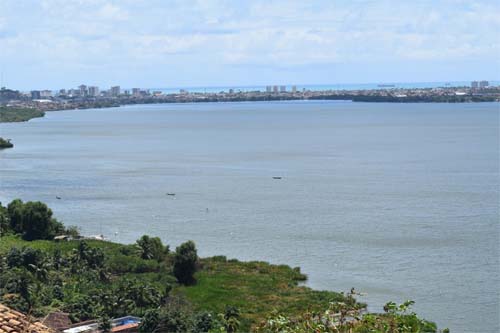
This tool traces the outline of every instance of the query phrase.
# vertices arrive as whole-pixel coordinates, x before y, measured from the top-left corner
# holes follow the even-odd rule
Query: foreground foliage
[[[322,312],[305,312],[300,317],[290,318],[289,316],[277,313],[269,318],[256,329],[257,332],[268,333],[307,333],[311,332],[320,333],[415,333],[430,333],[437,332],[437,328],[435,324],[419,318],[409,309],[415,302],[409,301],[399,305],[393,302],[388,302],[384,308],[385,313],[381,314],[376,314],[370,313],[362,314],[352,310],[349,302],[353,302],[353,293],[349,293],[347,298],[348,302],[332,302],[327,310]],[[449,332],[447,329],[442,332]]]
[[[263,262],[239,262],[222,256],[199,259],[195,244],[191,241],[182,244],[173,252],[157,237],[142,236],[135,244],[126,245],[103,241],[79,239],[75,228],[67,228],[52,217],[52,212],[44,203],[15,200],[6,207],[0,206],[0,303],[40,318],[53,311],[68,312],[73,323],[96,318],[101,328],[108,328],[111,318],[132,315],[143,317],[140,327],[140,332],[312,332],[343,332],[338,329],[348,328],[355,332],[436,332],[435,326],[390,303],[383,314],[362,314],[365,305],[356,301],[353,293],[345,294],[326,291],[316,291],[299,284],[307,278],[298,269],[283,265],[273,265]],[[54,241],[54,237],[62,234],[69,235],[77,239],[66,241]]]

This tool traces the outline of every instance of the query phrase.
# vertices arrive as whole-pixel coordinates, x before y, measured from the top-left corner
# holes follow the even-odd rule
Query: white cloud
[[[125,20],[129,18],[128,12],[115,5],[110,4],[108,3],[99,9],[98,14],[101,19],[108,20]]]
[[[272,68],[344,64],[366,64],[398,62],[466,61],[481,59],[492,61],[499,54],[500,4],[496,1],[456,1],[446,0],[405,2],[384,0],[380,1],[333,0],[315,1],[273,1],[267,0],[247,2],[196,0],[191,1],[135,0],[108,1],[104,0],[44,0],[39,2],[0,1],[0,60],[20,66],[30,65],[48,69],[64,67],[82,68],[115,66],[125,68],[130,64],[164,66],[180,68],[198,63],[208,63],[212,66],[268,66]]]

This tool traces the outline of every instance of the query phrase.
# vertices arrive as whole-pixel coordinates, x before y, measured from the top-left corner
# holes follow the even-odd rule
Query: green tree
[[[19,234],[23,233],[23,227],[24,205],[21,199],[16,199],[7,205],[7,212],[10,223],[10,229],[14,232]]]
[[[144,235],[136,242],[139,249],[141,258],[147,260],[154,259],[158,261],[162,261],[167,253],[168,255],[168,246],[164,246],[160,238],[158,237],[151,237]]]
[[[193,241],[189,241],[182,244],[176,248],[176,252],[174,257],[173,270],[174,275],[181,284],[189,285],[195,282],[194,278],[194,274],[196,271],[196,266],[198,258],[195,244]]]
[[[194,324],[193,331],[195,333],[204,333],[208,332],[213,328],[214,324],[214,319],[211,313],[206,311],[202,311],[194,315],[193,324]]]
[[[10,227],[15,233],[22,234],[24,239],[28,240],[45,239],[53,239],[56,234],[64,232],[64,226],[54,218],[52,216],[52,212],[43,202],[31,202],[23,203],[20,199],[15,199],[7,206],[7,212],[10,222]]]
[[[43,202],[27,202],[25,205],[23,215],[23,227],[24,233],[23,238],[27,240],[44,239],[53,239],[57,233],[64,230],[63,226],[57,220],[52,217],[52,212]]]
[[[159,316],[160,314],[160,310],[158,309],[152,309],[147,311],[143,317],[139,326],[139,332],[142,333],[150,333],[155,332],[155,331],[158,326],[160,320]]]
[[[0,201],[0,237],[4,235],[10,231],[10,225],[9,221],[7,208],[3,207]]]
[[[152,332],[159,333],[181,333],[190,332],[192,328],[192,319],[190,313],[186,311],[183,307],[172,306],[168,306],[161,309],[159,313],[158,319],[158,323],[156,327]]]
[[[103,333],[107,333],[111,332],[112,326],[110,319],[108,316],[104,315],[99,320],[99,327],[98,325],[99,330]]]

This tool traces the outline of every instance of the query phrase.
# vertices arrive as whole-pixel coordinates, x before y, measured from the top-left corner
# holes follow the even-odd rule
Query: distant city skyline
[[[447,0],[404,2],[396,1],[260,1],[244,2],[214,1],[113,1],[95,0],[79,2],[56,0],[8,0],[0,2],[0,70],[3,84],[11,89],[27,90],[77,87],[83,82],[88,85],[108,88],[112,86],[149,88],[158,87],[229,87],[280,85],[343,84],[466,81],[483,80],[496,81],[500,79],[500,14],[500,2],[491,0],[473,1],[451,1]]]

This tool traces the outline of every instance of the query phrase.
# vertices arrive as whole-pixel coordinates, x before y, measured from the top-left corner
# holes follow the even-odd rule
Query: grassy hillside
[[[435,325],[419,318],[410,309],[412,301],[398,305],[391,302],[387,303],[384,314],[363,314],[364,304],[358,303],[353,290],[345,294],[328,291],[316,291],[299,284],[307,278],[298,268],[261,262],[243,262],[223,257],[199,258],[195,244],[191,241],[184,242],[173,251],[157,237],[143,236],[133,244],[121,244],[104,241],[80,239],[76,228],[65,226],[52,216],[52,211],[42,202],[25,202],[15,199],[6,207],[0,205],[0,303],[40,318],[54,311],[67,312],[73,322],[95,319],[104,324],[110,319],[130,315],[141,317],[140,333],[161,332],[246,332],[253,331],[266,333],[277,332],[301,333],[368,332],[392,333],[437,332]],[[79,240],[58,240],[58,235],[71,235]]]
[[[106,265],[112,276],[111,282],[117,284],[126,279],[136,279],[162,289],[162,284],[172,284],[171,295],[187,300],[194,311],[204,310],[214,314],[223,313],[227,306],[236,306],[241,314],[241,330],[248,331],[252,327],[264,321],[271,312],[276,311],[294,316],[309,310],[317,311],[327,308],[330,302],[343,300],[344,296],[338,293],[327,291],[316,291],[298,284],[307,278],[298,270],[285,265],[274,265],[264,262],[242,262],[235,260],[228,260],[224,257],[203,258],[199,260],[199,268],[195,276],[196,284],[188,286],[178,284],[171,273],[171,258],[167,257],[162,263],[138,258],[133,245],[125,245],[103,241],[87,240],[89,247],[101,249],[106,257]],[[39,250],[49,255],[57,252],[64,256],[76,251],[80,241],[67,241],[57,242],[49,240],[26,241],[17,236],[11,235],[0,238],[0,256],[8,254],[13,247],[21,249],[26,247]],[[88,294],[73,284],[85,282],[70,275],[64,276],[66,289],[76,294],[61,302],[53,302],[40,308],[40,314],[61,309],[68,311],[64,303]],[[95,282],[93,287],[108,288],[107,283]]]

